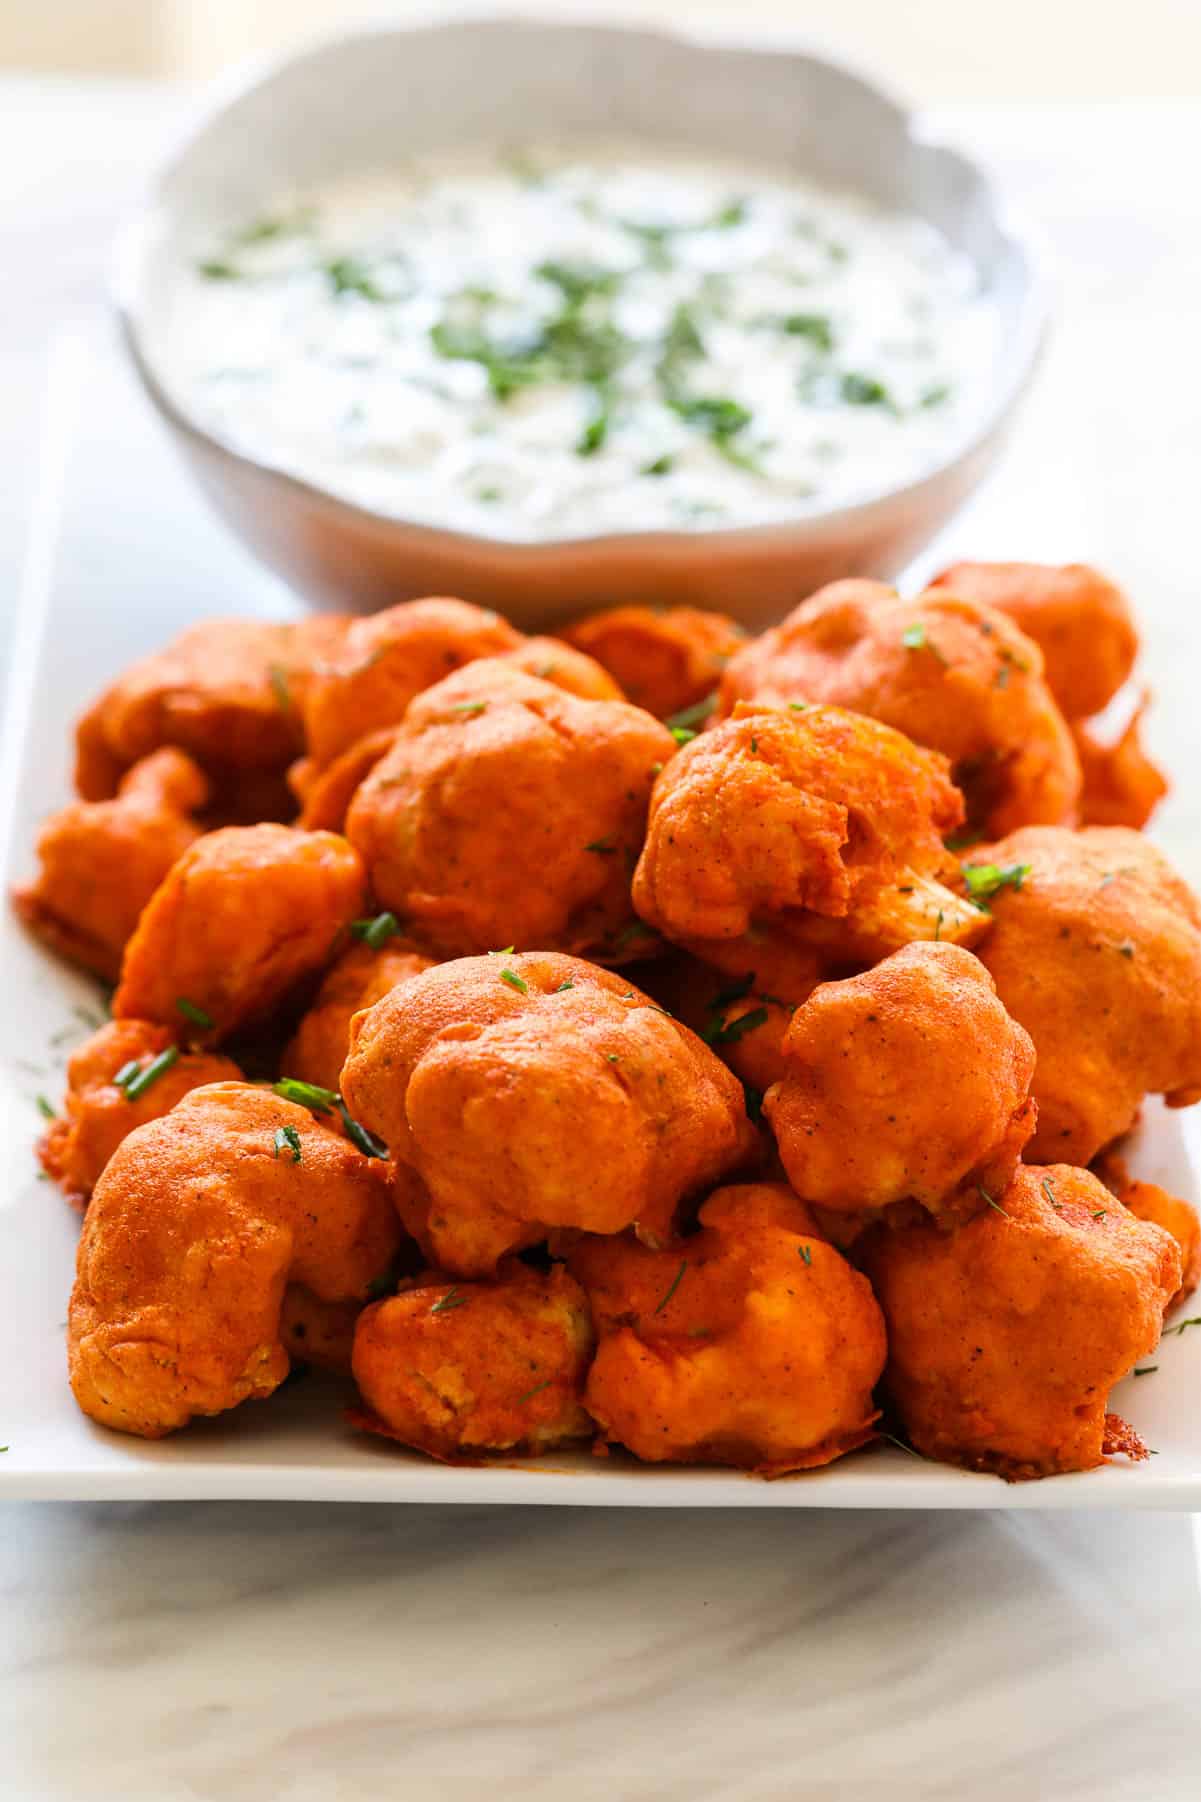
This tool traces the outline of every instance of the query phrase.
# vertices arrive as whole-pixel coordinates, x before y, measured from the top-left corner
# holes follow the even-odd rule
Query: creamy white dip
[[[564,152],[537,146],[522,153],[450,159],[302,196],[202,247],[173,287],[165,348],[168,387],[226,441],[352,501],[392,516],[513,539],[764,523],[862,498],[930,468],[978,415],[996,348],[997,321],[974,268],[923,222],[781,176],[643,148]]]

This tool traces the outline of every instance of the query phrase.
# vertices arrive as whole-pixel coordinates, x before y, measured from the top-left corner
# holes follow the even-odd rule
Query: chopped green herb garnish
[[[1055,1196],[1049,1179],[1044,1178],[1041,1183],[1041,1187],[1044,1195],[1050,1206],[1057,1212],[1061,1211],[1061,1205],[1057,1200]]]
[[[38,1110],[45,1119],[52,1120],[58,1118],[56,1110],[47,1098],[39,1093],[35,1098]]]
[[[197,263],[198,273],[208,280],[230,281],[244,279],[243,273],[228,261],[220,259],[209,259]]]
[[[431,1306],[430,1313],[449,1311],[467,1304],[471,1297],[461,1295],[456,1287],[453,1286]]]
[[[674,458],[669,453],[664,453],[641,466],[640,471],[642,475],[657,477],[669,474],[674,465]]]
[[[923,391],[919,399],[919,406],[923,409],[932,409],[942,405],[951,397],[952,389],[948,384],[937,384],[928,387]]]
[[[926,644],[926,630],[924,624],[919,621],[904,630],[901,639],[902,645],[907,649],[915,650],[924,648]]]
[[[131,1102],[138,1100],[159,1078],[177,1062],[180,1056],[180,1049],[176,1044],[166,1048],[122,1085],[126,1099]]]
[[[687,1267],[687,1260],[681,1262],[678,1270],[671,1284],[653,1310],[653,1314],[657,1315],[663,1311],[671,1301],[679,1286],[685,1274]]]
[[[727,229],[742,224],[746,219],[748,207],[746,199],[741,197],[730,200],[714,215],[711,221],[712,226],[719,229]]]
[[[284,1077],[274,1083],[274,1091],[279,1097],[318,1113],[326,1112],[338,1106],[340,1098],[337,1092],[302,1080]]]
[[[299,1164],[302,1160],[301,1142],[297,1130],[291,1126],[285,1126],[277,1129],[274,1135],[274,1156],[277,1160],[283,1151],[291,1150],[293,1164]]]
[[[1152,1374],[1158,1370],[1158,1365],[1150,1365],[1152,1366],[1136,1367],[1132,1373],[1134,1377],[1141,1377],[1150,1374]]]
[[[607,1061],[614,1064],[620,1062],[620,1054],[610,1053],[607,1056]]]
[[[574,980],[569,978],[559,984],[554,992],[561,993],[574,988]]]
[[[378,950],[400,931],[399,923],[394,913],[385,911],[370,919],[362,919],[352,922],[350,929],[353,936],[365,943],[373,950]]]
[[[668,717],[664,722],[673,731],[679,728],[694,730],[700,727],[713,715],[718,703],[718,693],[714,691],[697,702],[682,709]]]
[[[1201,1325],[1201,1316],[1193,1316],[1164,1329],[1163,1337],[1170,1334],[1181,1335],[1189,1328]]]
[[[112,1079],[113,1085],[122,1088],[135,1075],[141,1067],[140,1062],[137,1058],[131,1058],[119,1068]]]
[[[511,969],[506,968],[500,972],[500,980],[523,995],[528,993],[528,984],[520,975]]]
[[[707,1025],[701,1035],[707,1044],[714,1046],[734,1043],[767,1022],[769,1016],[766,1007],[758,1007],[731,1021]]]
[[[545,1379],[518,1398],[515,1405],[519,1406],[523,1405],[539,1393],[549,1388],[553,1379]]]
[[[387,1146],[349,1114],[344,1102],[340,1098],[337,1104],[347,1136],[355,1147],[366,1157],[383,1161],[388,1157]]]
[[[487,703],[482,701],[468,702],[453,705],[449,711],[465,716],[473,716],[482,713],[486,708]]]
[[[186,997],[176,997],[175,1005],[178,1012],[187,1020],[202,1029],[211,1029],[214,1023],[212,1017],[202,1008]]]
[[[286,670],[280,665],[271,665],[269,671],[270,684],[277,703],[282,711],[290,711],[292,704],[291,697]]]
[[[612,855],[618,848],[615,840],[610,837],[594,840],[584,846],[585,851],[602,855]]]
[[[879,380],[854,372],[843,373],[840,384],[840,397],[846,404],[861,406],[894,406],[888,390]]]
[[[764,1092],[744,1082],[744,1097],[746,1110],[748,1117],[752,1122],[757,1123],[762,1121]]]
[[[1004,888],[1011,888],[1016,892],[1020,891],[1032,867],[1028,862],[1003,866],[994,863],[960,865],[970,898],[984,912],[990,911],[984,904]]]
[[[1105,1219],[1108,1213],[1108,1209],[1102,1208],[1092,1212],[1091,1217],[1095,1220]]]
[[[534,269],[535,275],[559,288],[566,302],[573,307],[578,307],[594,296],[611,296],[620,285],[622,278],[621,272],[584,264],[567,264],[555,261],[545,261]]]
[[[371,279],[362,263],[353,258],[344,257],[331,260],[323,266],[325,274],[331,285],[335,295],[355,294],[369,301],[378,302],[385,300],[384,295]]]
[[[945,916],[945,911],[940,908],[937,914],[935,931],[934,936],[934,942],[940,942]]]
[[[878,1428],[877,1436],[891,1443],[909,1455],[920,1458],[922,1454],[918,1453],[913,1447],[891,1433]]]
[[[665,397],[669,406],[683,420],[704,430],[715,443],[722,444],[747,427],[753,416],[746,408],[731,398],[722,396],[692,396],[668,393]]]
[[[982,1185],[976,1185],[977,1193],[987,1205],[1007,1219],[1011,1218],[1007,1212]]]
[[[790,701],[788,704],[790,710],[795,712],[802,713],[808,710],[810,704],[797,701]]]
[[[833,349],[833,334],[831,322],[828,316],[810,313],[796,313],[785,316],[781,323],[787,335],[804,337],[813,343],[818,350],[826,354]]]
[[[610,414],[607,403],[602,402],[594,416],[587,424],[580,435],[575,447],[577,455],[586,457],[595,454],[603,445],[607,437],[610,421]]]
[[[803,1262],[809,1267],[812,1263],[812,1255],[810,1246],[806,1244],[798,1246],[798,1252]]]
[[[684,746],[693,741],[698,735],[696,731],[689,728],[677,726],[670,728],[673,737],[679,745]]]

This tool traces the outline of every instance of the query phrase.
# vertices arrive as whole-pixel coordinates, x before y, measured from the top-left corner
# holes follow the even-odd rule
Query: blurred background
[[[525,11],[566,17],[588,14],[699,25],[723,23],[798,32],[866,61],[915,100],[1093,100],[1194,95],[1201,89],[1201,0],[940,0],[804,0],[634,0],[610,8],[580,0],[535,0]],[[299,38],[367,17],[431,14],[431,5],[395,0],[390,5],[358,6],[339,0],[0,0],[0,69],[80,72],[196,78],[212,75],[246,55],[287,46]],[[523,11],[518,0],[507,11]]]

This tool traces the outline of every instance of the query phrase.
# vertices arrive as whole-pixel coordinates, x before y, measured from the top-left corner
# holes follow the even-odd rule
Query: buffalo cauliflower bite
[[[560,639],[551,637],[530,637],[500,657],[503,663],[546,681],[580,699],[621,701],[627,698],[618,684],[599,661]]]
[[[615,962],[635,953],[628,876],[642,843],[654,774],[676,749],[671,733],[644,712],[624,702],[584,701],[496,659],[473,664],[414,700],[391,748],[357,791],[347,819],[347,835],[364,858],[377,899],[398,914],[420,940],[445,957],[473,954],[510,942],[601,955]]]
[[[433,1264],[455,1276],[489,1276],[503,1254],[543,1241],[555,1228],[614,1233],[630,1225],[656,1243],[669,1238],[677,1205],[737,1166],[757,1146],[739,1082],[699,1040],[620,976],[565,955],[504,953],[438,965],[396,989],[354,1020],[341,1090],[353,1114],[420,1177],[427,1193],[401,1202],[403,1219]]]
[[[1175,1239],[1181,1255],[1182,1269],[1181,1282],[1169,1305],[1169,1312],[1189,1297],[1201,1280],[1201,1220],[1195,1207],[1183,1199],[1173,1195],[1157,1184],[1132,1177],[1123,1157],[1111,1151],[1095,1162],[1094,1171],[1128,1211],[1140,1219],[1160,1226]]]
[[[862,1256],[888,1326],[888,1389],[915,1449],[931,1458],[1018,1480],[1096,1467],[1110,1450],[1146,1456],[1137,1435],[1106,1407],[1111,1389],[1159,1340],[1165,1308],[1180,1283],[1180,1253],[1169,1234],[1132,1216],[1089,1172],[1069,1166],[1019,1166],[1009,1187],[980,1213],[950,1233],[931,1223],[872,1233]]]
[[[307,1010],[281,1059],[281,1067],[289,1076],[335,1092],[340,1088],[341,1071],[347,1055],[350,1021],[357,1012],[371,1006],[390,991],[430,967],[432,961],[401,940],[396,938],[376,950],[364,942],[347,950],[329,970],[311,1007]]]
[[[365,1304],[362,1298],[343,1300],[322,1300],[303,1284],[289,1283],[284,1292],[280,1313],[279,1338],[294,1369],[310,1366],[343,1374],[350,1374],[356,1323]]]
[[[720,1188],[700,1208],[700,1230],[676,1248],[654,1251],[624,1238],[584,1240],[573,1250],[569,1263],[588,1293],[600,1341],[585,1391],[585,1403],[604,1433],[644,1460],[728,1464],[771,1476],[826,1464],[869,1440],[877,1414],[871,1397],[887,1352],[882,1319],[868,1283],[816,1230],[808,1209],[781,1183]]]
[[[414,697],[468,663],[520,647],[522,635],[497,614],[453,598],[431,597],[402,603],[352,623],[330,657],[316,671],[306,689],[302,709],[307,752],[315,767],[322,768],[366,735],[400,723]]]
[[[594,1340],[587,1300],[578,1283],[557,1263],[545,1275],[514,1260],[502,1264],[493,1283],[454,1283],[428,1272],[403,1285],[399,1293],[370,1307],[360,1316],[354,1337],[353,1374],[369,1411],[357,1423],[446,1462],[509,1451],[537,1454],[592,1433],[581,1395]]]
[[[965,795],[969,821],[995,836],[1024,824],[1072,822],[1079,801],[1081,777],[1072,736],[1042,677],[1042,653],[1005,615],[948,594],[931,593],[909,602],[873,583],[838,583],[805,601],[781,625],[750,644],[729,665],[722,683],[722,709],[729,712],[738,699],[825,702],[869,715],[951,760],[953,778]]]
[[[193,816],[207,803],[210,785],[197,765],[183,753],[167,747],[150,755],[122,775],[114,799],[93,802],[75,801],[49,818],[38,833],[37,852],[40,868],[36,882],[13,891],[14,908],[28,928],[60,955],[113,983],[119,975],[123,952],[144,907],[175,862],[201,833]]]
[[[600,663],[614,677],[629,700],[662,718],[698,705],[715,690],[727,663],[746,641],[739,624],[724,615],[683,606],[657,608],[633,605],[616,607],[589,615],[563,630],[562,638]]]
[[[783,1076],[765,1095],[764,1108],[790,1181],[799,1195],[825,1210],[883,1209],[914,1202],[942,1220],[979,1211],[988,1193],[1006,1186],[1035,1125],[1035,1107],[1028,1097],[1036,1057],[1029,1035],[1010,1018],[996,996],[993,981],[976,957],[951,944],[912,944],[858,977],[821,984],[793,1016],[782,1043]]]
[[[180,1018],[176,1029],[142,1020],[128,1019],[108,1022],[77,1048],[70,1058],[62,1113],[52,1121],[37,1148],[44,1171],[60,1186],[67,1199],[82,1211],[99,1177],[118,1146],[134,1129],[169,1112],[186,1094],[203,1085],[240,1080],[241,1069],[226,1057],[179,1047],[178,1038],[186,1023]]]
[[[387,1165],[363,1154],[300,1107],[263,1090],[229,1082],[195,1090],[168,1113],[125,1138],[99,1180],[83,1224],[68,1325],[70,1379],[78,1404],[94,1421],[151,1439],[275,1390],[289,1369],[281,1337],[281,1309],[288,1284],[301,1284],[324,1304],[365,1299],[373,1282],[387,1270],[401,1242]]]
[[[292,625],[225,619],[206,621],[186,631],[164,649],[133,664],[81,719],[77,735],[76,787],[83,799],[102,800],[115,794],[123,771],[162,746],[171,744],[190,754],[208,774],[216,791],[218,810],[238,818],[262,818],[264,799],[286,801],[282,774],[302,748],[301,711],[314,664],[338,643],[348,624],[337,616],[323,615]]]
[[[1082,824],[1143,828],[1169,790],[1167,780],[1146,752],[1142,742],[1142,725],[1148,702],[1144,696],[1117,737],[1104,740],[1088,722],[1074,722],[1072,728],[1082,771],[1083,784],[1080,814]]]
[[[869,961],[918,938],[974,943],[988,927],[987,917],[944,884],[959,872],[941,840],[962,822],[962,799],[949,780],[945,759],[917,747],[887,726],[838,708],[797,704],[778,708],[740,703],[733,717],[694,740],[666,767],[655,784],[645,846],[634,877],[633,902],[644,921],[681,946],[726,970],[759,968],[764,985],[778,990],[775,946],[793,944],[846,960]]]
[[[1143,835],[1123,828],[1088,828],[1077,833],[1046,827],[1025,829],[991,846],[974,848],[964,869],[983,871],[988,884],[1004,879],[989,900],[994,924],[979,951],[1007,1011],[1030,1033],[1038,1059],[1032,1091],[1038,1104],[1038,1125],[1030,1156],[1085,1164],[1132,1125],[1145,1094],[1163,1092],[1170,1107],[1188,1106],[1201,1097],[1201,912],[1193,893]]]
[[[252,827],[222,829],[202,837],[177,861],[144,910],[126,950],[113,1016],[179,1024],[181,998],[191,1007],[190,1019],[208,1019],[196,1035],[203,1042],[217,1042],[242,1025],[268,1016],[302,979],[322,969],[331,959],[347,925],[363,911],[365,892],[361,863],[345,840],[325,832],[308,833],[270,823]]]
[[[1103,710],[1131,675],[1138,649],[1138,637],[1129,603],[1122,591],[1093,568],[1079,564],[1056,566],[1017,562],[978,563],[963,562],[947,568],[931,583],[931,592],[943,591],[1006,614],[1042,651],[1046,682],[1064,715],[1071,720],[1084,719]]]

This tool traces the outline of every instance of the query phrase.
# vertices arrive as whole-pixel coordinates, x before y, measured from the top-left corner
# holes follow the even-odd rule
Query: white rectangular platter
[[[154,1445],[108,1433],[78,1414],[66,1382],[64,1332],[78,1220],[34,1168],[38,1094],[57,1097],[69,1047],[100,1020],[97,991],[38,950],[3,909],[0,927],[0,1446],[0,1497],[79,1499],[261,1499],[628,1506],[951,1508],[1201,1507],[1201,1328],[1164,1338],[1150,1373],[1115,1390],[1112,1406],[1132,1420],[1157,1455],[1146,1462],[1023,1486],[939,1467],[888,1445],[859,1453],[819,1472],[769,1483],[715,1470],[646,1467],[585,1454],[486,1467],[445,1468],[351,1430],[342,1418],[347,1396],[335,1385],[309,1376],[273,1397]],[[27,578],[20,596],[0,747],[0,873],[5,888],[28,868],[37,821],[69,796],[70,727],[87,699],[122,666],[199,616],[219,614],[286,615],[293,603],[220,533],[171,460],[105,334],[65,341],[54,363]],[[1134,1163],[1138,1173],[1196,1201],[1201,1194],[1197,1122],[1150,1106]],[[970,528],[978,551],[999,550],[997,523],[984,512]],[[1016,554],[1060,554],[1035,528],[1024,531]],[[1058,495],[1054,509],[1059,525],[1072,511]]]

